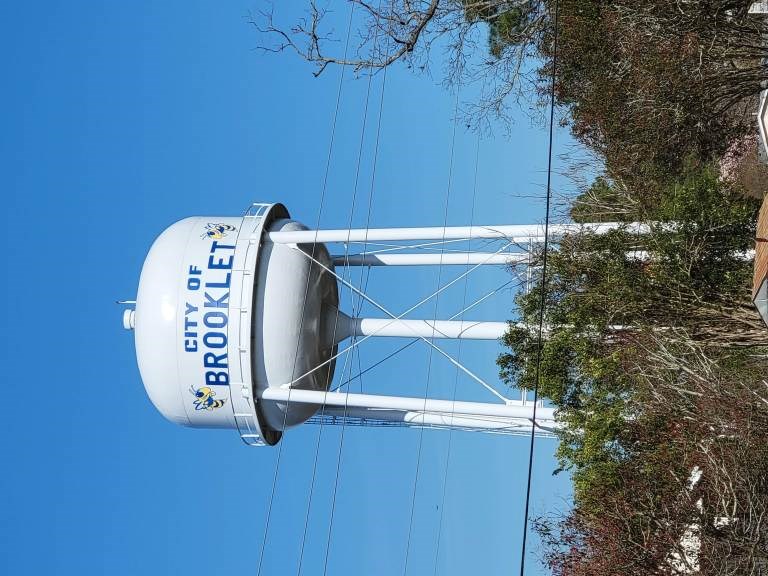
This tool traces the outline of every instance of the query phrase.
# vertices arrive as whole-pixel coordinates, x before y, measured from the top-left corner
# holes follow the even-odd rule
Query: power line
[[[424,427],[420,427],[416,467],[409,519],[403,575],[407,576],[407,572],[410,555],[410,548],[413,529],[413,524],[423,445]],[[448,179],[444,203],[443,236],[442,240],[445,241],[445,230],[447,226],[451,189],[452,189],[455,148],[459,94],[458,86],[455,93],[454,110],[453,114],[454,118],[450,151],[448,171]],[[428,354],[428,362],[424,398],[424,412],[426,408],[429,390],[433,352],[434,347],[430,347]],[[442,279],[443,264],[441,259],[438,267],[437,290],[435,297],[434,312],[434,319],[436,322],[439,309],[439,295]],[[433,336],[435,331],[433,327]]]
[[[307,508],[301,542],[300,552],[297,572],[297,576],[301,575],[310,514],[313,500],[319,454],[324,427],[325,401],[320,410],[320,424],[315,444],[315,449]],[[365,139],[372,82],[372,75],[369,75],[365,99],[356,169],[349,215],[348,229],[352,228],[357,198],[357,193]],[[333,338],[334,342],[337,334],[340,309],[337,305],[334,319]],[[325,386],[326,397],[330,386],[331,370],[328,370]],[[348,244],[345,243],[344,254],[345,262],[348,257]],[[374,39],[374,49],[377,43],[378,31],[377,27],[377,35]],[[352,369],[350,361],[350,373]],[[350,267],[346,266],[347,272]]]
[[[433,571],[433,576],[437,576],[439,555],[442,538],[442,528],[444,516],[445,504],[453,441],[453,428],[449,428],[449,433],[446,458],[443,475],[443,484],[441,497],[441,501],[439,506],[440,514],[438,525],[438,532]],[[480,139],[480,133],[478,132],[476,143],[476,148],[470,220],[470,227],[474,225],[474,220],[477,192],[477,181],[479,161]],[[463,290],[461,318],[464,318],[464,310],[466,305],[469,276],[465,277]],[[453,406],[455,407],[456,398],[459,376],[459,370],[457,366],[455,373],[452,395]],[[463,342],[461,338],[458,343],[457,360],[461,362],[461,354]],[[471,236],[467,240],[467,252],[471,251],[472,240]],[[469,263],[466,268],[469,269]]]
[[[544,315],[546,303],[546,280],[550,217],[552,160],[554,125],[555,95],[558,38],[559,30],[558,26],[559,6],[558,0],[555,0],[553,44],[552,72],[550,98],[550,107],[546,199],[541,286],[539,309],[539,322],[537,340],[536,369],[534,388],[534,398],[529,453],[523,532],[521,547],[520,576],[524,576],[530,502],[536,426],[536,413],[538,402],[538,393],[540,381],[541,362],[543,339]]]
[[[345,401],[334,480],[329,518],[329,523],[323,565],[323,576],[327,574],[329,560],[339,483],[347,420],[347,402]],[[366,233],[363,245],[363,251],[367,250],[367,230],[369,229],[372,212],[372,206],[375,187],[376,171],[378,159],[383,109],[386,88],[387,68],[384,67],[379,104],[375,142],[373,154],[372,170],[365,229]],[[360,284],[364,292],[367,287],[368,277],[366,277],[364,288],[362,284],[363,271],[361,269],[361,279]],[[363,298],[359,296],[358,314],[362,306]],[[347,253],[349,243],[345,243],[345,257]],[[362,387],[362,371],[358,374],[360,378]],[[369,78],[369,89],[372,75]],[[359,362],[359,350],[358,352],[358,364]]]
[[[334,144],[345,69],[341,68],[336,99],[332,122],[331,132],[323,182],[321,192],[317,219],[315,229],[317,234],[320,228],[320,223],[323,211]],[[257,576],[261,575],[268,536],[277,484],[285,440],[279,442],[278,450],[265,523],[264,533],[260,550],[257,571]],[[354,4],[351,4],[350,9],[345,46],[345,58],[349,46],[354,10]],[[310,264],[310,273],[307,277],[301,315],[301,325],[303,325],[306,306],[306,302],[311,280],[311,262]],[[283,433],[285,430],[290,404],[290,396],[291,388],[289,388],[283,419]],[[293,373],[295,373],[297,364],[300,338],[297,342],[295,353]],[[310,262],[314,261],[315,251],[317,244],[315,240],[312,249],[312,258]]]

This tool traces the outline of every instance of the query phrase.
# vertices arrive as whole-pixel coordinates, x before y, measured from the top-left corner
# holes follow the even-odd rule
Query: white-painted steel
[[[531,420],[527,418],[517,418],[474,415],[460,415],[419,411],[378,410],[365,408],[333,406],[326,406],[323,412],[324,416],[341,420],[345,418],[364,421],[401,423],[408,426],[418,427],[423,426],[437,428],[456,428],[465,430],[486,431],[531,431]],[[556,430],[559,426],[555,421],[547,420],[539,416],[539,409],[537,409],[537,428],[547,432]]]
[[[454,428],[485,430],[499,430],[524,428],[530,430],[531,422],[530,418],[506,418],[471,416],[457,416],[452,414],[420,412],[406,412],[403,419],[406,423],[416,426],[432,426]],[[537,423],[545,429],[550,429],[554,427],[554,422],[538,417],[537,409]]]
[[[404,337],[409,338],[413,337],[459,339],[494,340],[501,338],[506,332],[509,324],[502,322],[460,321],[440,320],[436,321],[428,320],[400,320],[369,318],[349,318],[346,330],[349,336]]]
[[[411,266],[434,265],[506,265],[527,262],[529,258],[528,253],[499,253],[474,252],[440,253],[433,253],[407,254],[397,253],[357,254],[348,256],[336,255],[332,256],[334,265],[339,266]]]
[[[267,241],[275,243],[290,244],[342,242],[427,240],[440,239],[444,240],[468,238],[481,239],[505,238],[511,241],[521,242],[544,237],[544,226],[539,224],[527,225],[489,225],[441,227],[391,228],[309,230],[299,231],[269,232],[266,236]],[[550,236],[554,236],[586,230],[596,233],[604,233],[622,227],[637,233],[647,233],[651,227],[647,224],[639,223],[612,223],[569,224],[549,225]]]
[[[495,340],[503,336],[509,325],[503,322],[404,319],[417,308],[484,264],[498,265],[529,261],[529,252],[508,252],[516,239],[541,238],[542,226],[481,226],[352,230],[306,230],[281,204],[254,204],[242,218],[213,216],[189,218],[172,225],[156,239],[144,263],[136,300],[123,316],[123,327],[134,332],[139,368],[150,399],[166,418],[187,426],[237,428],[242,439],[252,445],[276,444],[284,430],[319,418],[349,416],[361,422],[485,431],[505,434],[532,428],[533,405],[510,401],[432,341],[436,338]],[[418,338],[502,401],[496,404],[403,397],[326,392],[332,382],[338,342],[349,336],[360,336],[345,352],[373,336]],[[362,266],[425,265],[465,265],[467,270],[397,316],[333,271],[334,263]],[[458,251],[422,252],[417,250],[432,244],[403,241],[437,239],[446,244],[468,238],[505,239],[488,252]],[[338,287],[343,285],[389,318],[350,318],[338,310]],[[330,257],[324,242],[396,241],[389,252],[364,247],[358,255]],[[588,228],[601,232],[615,228],[617,224],[563,225],[554,228],[554,234]],[[552,430],[555,425],[551,409],[539,407],[535,430]],[[316,413],[322,405],[328,406],[322,415]]]
[[[230,310],[228,326],[229,340],[228,344],[230,391],[230,399],[236,427],[242,440],[248,445],[261,446],[273,442],[275,438],[265,437],[259,421],[252,383],[253,379],[251,360],[252,351],[253,297],[254,285],[253,278],[259,255],[259,243],[249,240],[252,235],[261,233],[273,205],[265,204],[252,204],[244,215],[236,237],[232,277],[233,286],[240,288],[231,291],[229,305]]]
[[[347,256],[341,255],[332,256],[334,266],[408,266],[441,265],[509,265],[529,262],[530,252],[501,253],[479,252],[413,253],[405,253],[385,252],[379,253],[356,254]],[[636,250],[625,253],[628,259],[647,261],[651,259],[650,253],[645,250]],[[755,254],[754,250],[734,253],[736,257],[745,261],[753,259]],[[532,237],[525,240],[536,243],[537,238]]]
[[[478,266],[475,266],[467,270],[460,276],[441,287],[426,299],[418,303],[400,316],[396,316],[385,307],[377,302],[362,291],[316,259],[307,254],[310,259],[322,269],[328,272],[342,284],[360,296],[379,310],[388,315],[392,320],[397,320],[440,292],[459,280],[463,276],[468,274]],[[431,339],[417,336],[428,346],[439,353],[460,370],[476,381],[494,394],[499,394],[489,384],[466,368],[465,366],[448,353],[435,344]],[[299,245],[292,245],[297,252],[304,254]],[[295,384],[299,379],[293,379],[287,384]],[[358,344],[367,338],[365,337],[354,344]],[[312,370],[313,372],[324,364],[321,364]],[[346,349],[351,350],[352,346]]]
[[[338,293],[328,252],[323,244],[303,245],[297,248],[281,244],[263,243],[261,247],[258,264],[255,273],[255,306],[258,311],[253,320],[252,331],[257,353],[252,357],[255,389],[259,390],[293,381],[302,389],[326,390],[333,379],[334,362],[326,362],[333,352],[333,342],[327,341],[322,336],[331,333],[334,313],[338,306]],[[271,407],[262,407],[261,414],[265,423],[276,431],[302,423],[312,416],[312,410],[292,408],[288,415]],[[269,224],[268,231],[281,230],[301,230],[305,227],[299,222],[282,217]]]
[[[123,319],[125,328],[134,328],[137,359],[147,393],[161,414],[174,422],[195,427],[236,428],[247,443],[260,445],[264,443],[252,390],[251,357],[253,274],[259,251],[259,243],[251,239],[261,233],[265,219],[275,205],[254,203],[242,218],[213,216],[184,219],[168,227],[153,244],[143,266],[134,310],[127,310]]]
[[[530,420],[533,416],[533,405],[525,406],[518,404],[485,403],[377,395],[361,394],[342,392],[329,392],[282,388],[268,388],[262,392],[261,401],[288,402],[290,396],[290,403],[305,403],[320,406],[346,406],[350,408],[366,408],[374,410],[386,410],[424,412],[448,415],[487,416],[503,418],[525,418]],[[537,420],[548,421],[554,420],[554,412],[551,408],[537,407]]]
[[[242,222],[242,217],[189,217],[170,226],[155,240],[143,264],[137,292],[133,331],[138,365],[147,394],[160,413],[171,421],[188,426],[235,428],[235,420],[230,396],[228,319],[240,311],[230,310],[231,292],[239,291],[242,278],[232,275],[235,252],[234,240]],[[216,354],[216,362],[206,364],[206,354]],[[215,303],[215,307],[206,306],[211,302]],[[253,230],[249,229],[247,239]]]

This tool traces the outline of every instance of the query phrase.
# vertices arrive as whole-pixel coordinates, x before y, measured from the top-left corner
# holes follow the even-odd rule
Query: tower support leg
[[[429,399],[409,397],[361,394],[342,392],[329,392],[271,387],[261,393],[261,401],[301,403],[352,408],[370,409],[372,415],[377,410],[386,410],[429,413],[451,416],[464,415],[478,417],[517,418],[532,419],[534,406],[517,403],[486,403]],[[554,417],[553,408],[537,407],[537,419],[552,421]]]
[[[476,239],[488,239],[503,238],[517,242],[526,242],[532,239],[539,240],[544,239],[544,227],[539,224],[527,224],[523,225],[487,225],[443,227],[391,228],[338,229],[320,230],[274,231],[266,233],[266,239],[271,242],[288,244],[344,242],[373,242],[419,240],[445,240],[471,238]],[[647,233],[650,225],[639,223],[595,223],[591,224],[558,224],[549,226],[549,235],[554,236],[586,230],[599,234],[624,226],[636,233]]]
[[[530,256],[526,253],[498,253],[472,252],[455,252],[443,253],[436,252],[432,253],[376,253],[345,255],[339,254],[332,257],[335,266],[409,266],[442,265],[508,265],[528,262]]]
[[[408,320],[400,319],[396,320],[371,318],[348,318],[348,325],[349,336],[368,336],[413,338],[414,337],[457,339],[496,340],[503,336],[508,330],[508,324],[503,322],[460,321],[442,320]]]

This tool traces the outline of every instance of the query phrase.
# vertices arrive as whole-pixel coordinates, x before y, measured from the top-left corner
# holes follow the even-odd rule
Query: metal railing
[[[242,441],[249,446],[264,446],[266,443],[260,431],[256,409],[256,400],[253,390],[253,380],[251,370],[251,342],[253,303],[253,292],[256,280],[255,274],[259,248],[259,241],[250,237],[263,225],[264,218],[273,204],[252,203],[245,212],[235,240],[235,258],[239,266],[233,269],[233,274],[240,274],[240,289],[237,306],[232,303],[229,309],[239,311],[236,323],[230,318],[229,332],[230,342],[235,342],[237,346],[237,363],[230,366],[237,367],[239,373],[236,381],[233,374],[229,375],[233,379],[230,384],[231,400],[235,424]],[[252,281],[248,282],[248,277],[252,277]],[[236,395],[239,387],[240,395]]]

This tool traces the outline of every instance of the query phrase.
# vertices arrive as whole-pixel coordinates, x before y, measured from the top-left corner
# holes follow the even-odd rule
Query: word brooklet
[[[186,286],[187,296],[185,304],[183,345],[185,353],[201,353],[204,372],[204,386],[229,386],[229,369],[227,349],[227,334],[229,297],[235,245],[222,243],[213,239],[206,267],[202,269],[196,265],[188,265]]]

